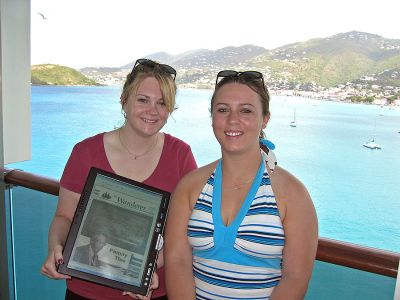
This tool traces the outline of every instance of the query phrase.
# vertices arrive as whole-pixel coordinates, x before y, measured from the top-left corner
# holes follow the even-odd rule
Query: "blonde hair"
[[[177,88],[175,82],[170,74],[166,73],[160,69],[157,65],[153,68],[148,67],[143,65],[137,65],[127,76],[120,98],[120,101],[122,108],[126,103],[129,97],[133,92],[135,95],[140,85],[146,78],[153,77],[158,81],[164,102],[170,115],[175,109],[175,100]]]

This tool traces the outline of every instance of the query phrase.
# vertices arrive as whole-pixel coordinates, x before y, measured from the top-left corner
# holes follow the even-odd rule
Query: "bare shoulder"
[[[282,168],[277,166],[274,172],[270,177],[273,191],[280,207],[285,210],[289,207],[295,207],[300,209],[305,208],[313,209],[312,201],[309,193],[307,189],[303,183],[297,178],[292,174],[286,170]]]
[[[198,183],[203,182],[209,178],[215,168],[217,161],[214,162],[209,164],[198,168],[193,170],[188,173],[179,181],[177,189],[178,188],[180,188],[185,187],[189,185],[195,185]]]
[[[192,199],[197,198],[208,179],[216,167],[218,161],[214,161],[214,162],[191,171],[182,178],[178,184],[175,190],[174,195],[185,195]]]
[[[271,176],[271,181],[274,186],[272,187],[276,188],[281,189],[283,190],[280,192],[289,193],[302,193],[307,192],[306,188],[302,182],[296,177],[292,174],[283,168],[277,166],[274,172]]]

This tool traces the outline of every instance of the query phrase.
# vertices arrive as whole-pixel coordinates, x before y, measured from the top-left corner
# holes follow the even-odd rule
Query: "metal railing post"
[[[394,300],[400,300],[400,260],[399,262],[399,266],[398,270],[396,283],[395,287]]]
[[[1,188],[0,197],[0,300],[10,300],[15,299],[15,286],[13,260],[12,234],[11,219],[10,192],[3,180],[0,180],[0,190]]]

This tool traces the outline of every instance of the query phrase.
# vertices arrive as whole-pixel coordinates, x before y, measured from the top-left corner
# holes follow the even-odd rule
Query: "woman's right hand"
[[[49,249],[48,255],[44,263],[41,268],[41,273],[46,276],[53,279],[69,279],[72,277],[57,272],[57,266],[63,263],[63,257],[62,253],[64,244],[66,240],[76,208],[80,198],[80,194],[71,191],[60,186],[59,195],[59,199],[56,212],[49,229],[48,247]]]
[[[41,273],[46,276],[52,279],[69,279],[72,277],[57,272],[57,266],[63,263],[63,258],[62,251],[63,249],[61,245],[57,245],[59,246],[55,246],[53,250],[49,252],[49,253],[44,263],[41,268]]]

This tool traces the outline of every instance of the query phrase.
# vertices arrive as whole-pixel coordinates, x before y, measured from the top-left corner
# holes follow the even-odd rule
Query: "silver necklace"
[[[145,153],[140,154],[136,154],[132,153],[124,143],[122,140],[121,135],[121,127],[118,131],[118,134],[120,142],[123,147],[134,160],[136,160],[139,158],[144,156],[150,152],[154,149],[158,142],[158,138],[159,134],[157,133],[156,139],[155,143],[144,152]]]
[[[244,186],[253,181],[253,177],[252,179],[247,180],[239,184],[231,185],[229,186],[228,184],[228,188],[231,188],[233,190],[238,190],[243,188]]]

